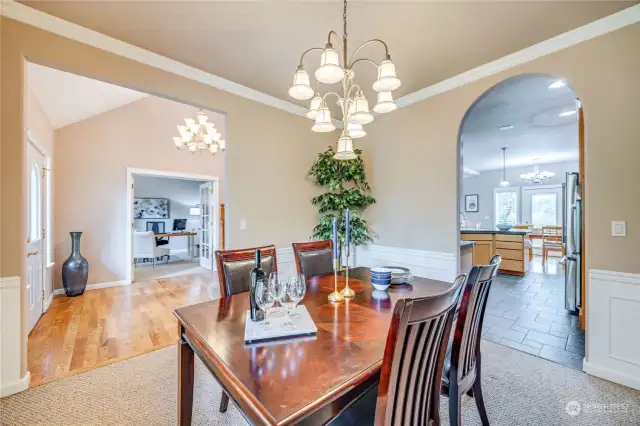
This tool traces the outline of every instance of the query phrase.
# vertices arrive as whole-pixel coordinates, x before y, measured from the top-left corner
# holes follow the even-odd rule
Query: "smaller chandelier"
[[[534,166],[533,172],[520,174],[520,178],[523,180],[528,181],[532,183],[539,183],[552,177],[556,174],[553,172],[543,170],[542,172],[538,166]]]
[[[209,121],[207,117],[201,109],[196,113],[196,119],[188,118],[185,119],[185,125],[177,125],[180,136],[172,138],[176,148],[182,150],[187,150],[193,154],[207,150],[214,155],[220,150],[224,152],[226,144],[224,140],[220,139],[222,134],[217,131],[213,123]]]

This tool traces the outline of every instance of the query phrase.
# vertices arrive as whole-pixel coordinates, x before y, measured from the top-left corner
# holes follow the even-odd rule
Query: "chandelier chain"
[[[344,39],[346,39],[348,35],[347,32],[347,0],[344,0],[343,15],[343,35]]]

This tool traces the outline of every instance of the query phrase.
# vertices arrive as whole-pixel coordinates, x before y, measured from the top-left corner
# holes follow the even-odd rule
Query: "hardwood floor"
[[[175,344],[177,340],[177,322],[173,314],[174,309],[218,297],[218,281],[209,274],[193,274],[134,283],[130,286],[108,288],[89,291],[78,297],[55,296],[49,309],[40,319],[29,336],[27,362],[31,377],[31,387]]]

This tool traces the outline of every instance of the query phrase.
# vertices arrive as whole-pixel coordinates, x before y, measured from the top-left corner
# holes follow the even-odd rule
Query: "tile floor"
[[[486,308],[482,334],[485,339],[547,359],[577,369],[582,369],[585,342],[584,333],[578,326],[578,317],[567,313],[564,308],[564,270],[552,260],[544,267],[537,257],[532,263],[531,271],[524,277],[499,274],[492,284]]]

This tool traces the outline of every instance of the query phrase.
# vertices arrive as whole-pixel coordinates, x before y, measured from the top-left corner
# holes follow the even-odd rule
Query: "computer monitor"
[[[173,224],[173,231],[182,231],[186,230],[186,224],[187,220],[185,219],[174,219]]]

